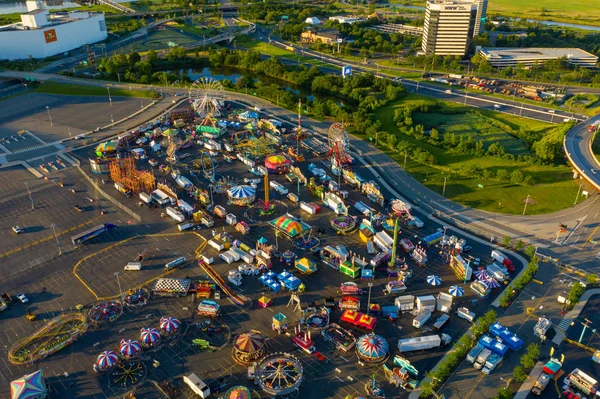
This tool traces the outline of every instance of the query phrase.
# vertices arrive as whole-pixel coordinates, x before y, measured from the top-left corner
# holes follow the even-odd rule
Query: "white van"
[[[140,271],[142,268],[142,263],[140,262],[129,262],[124,268],[125,271]]]
[[[188,229],[194,226],[194,224],[190,222],[185,222],[187,223],[182,223],[178,225],[178,229],[179,231],[183,231]]]

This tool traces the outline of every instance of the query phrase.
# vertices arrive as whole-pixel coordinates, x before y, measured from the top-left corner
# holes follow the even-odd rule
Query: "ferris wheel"
[[[210,77],[199,77],[191,86],[188,93],[189,99],[193,109],[200,117],[213,116],[221,116],[217,106],[217,99],[223,98],[224,87],[220,81]]]
[[[257,367],[257,374],[258,384],[262,390],[271,395],[287,395],[297,390],[303,378],[303,370],[302,365],[298,359],[290,354],[281,352],[270,355],[261,362]]]
[[[349,139],[343,123],[337,122],[332,124],[328,130],[328,137],[329,151],[327,155],[331,160],[334,165],[339,167],[351,163],[352,159],[348,153],[349,145]]]

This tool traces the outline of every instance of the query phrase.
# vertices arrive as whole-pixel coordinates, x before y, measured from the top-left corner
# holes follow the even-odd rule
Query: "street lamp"
[[[575,206],[577,203],[578,198],[582,187],[582,186],[580,183],[578,190],[574,203]]]
[[[526,197],[523,213],[523,215],[525,215],[527,206],[530,196],[531,195],[527,195],[527,199]]]
[[[33,199],[31,193],[29,189],[28,184],[26,181],[25,183],[28,193],[31,204],[32,210],[36,209],[35,208]]]
[[[107,86],[108,96],[110,105],[112,105],[112,99],[110,93],[110,87]]]
[[[48,114],[51,127],[52,125],[53,127],[53,123],[50,112],[50,108],[51,107],[47,106],[46,107]]]
[[[113,115],[111,113],[110,117],[111,119],[111,123],[114,123]]]
[[[123,293],[121,287],[119,277],[119,272],[115,272],[114,275],[116,276],[119,289],[119,291],[122,303],[124,300]]]
[[[52,224],[51,226],[53,229],[54,235],[58,249],[59,253],[59,255],[62,255],[62,251],[61,246],[59,242],[55,227],[55,224]]]
[[[505,388],[507,388],[509,384],[510,384],[513,379],[512,377],[507,380],[501,377],[500,376],[500,380],[504,381],[506,383]]]

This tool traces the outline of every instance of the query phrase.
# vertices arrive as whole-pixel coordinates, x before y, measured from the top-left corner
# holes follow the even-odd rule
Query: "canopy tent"
[[[231,188],[227,191],[228,198],[233,204],[238,205],[247,205],[254,202],[256,195],[256,190],[254,187],[246,185],[239,185]]]
[[[48,391],[45,380],[43,376],[43,370],[39,370],[24,376],[11,382],[10,386],[11,392],[11,399],[42,399],[47,397]]]
[[[452,296],[456,297],[460,297],[463,296],[465,292],[463,288],[458,286],[452,286],[449,288],[449,292]]]
[[[257,119],[259,118],[259,116],[257,112],[251,111],[247,111],[243,112],[239,115],[240,119],[244,120]]]
[[[295,266],[296,268],[306,272],[314,272],[317,270],[317,266],[316,262],[313,262],[305,257],[295,261]]]
[[[104,154],[109,153],[116,151],[117,146],[117,142],[115,141],[106,141],[108,142],[101,143],[96,147],[95,152],[97,156],[102,157]]]
[[[374,334],[367,334],[362,336],[357,340],[356,347],[357,352],[359,356],[367,360],[379,360],[384,358],[387,354],[389,350],[389,345],[387,341],[382,337],[378,335]]]
[[[142,328],[140,332],[140,339],[142,343],[147,345],[151,345],[156,342],[160,339],[160,334],[158,330],[154,328]]]
[[[484,280],[490,278],[490,276],[487,271],[483,269],[480,269],[474,272],[474,273],[476,277],[480,280]]]
[[[176,332],[180,329],[181,323],[178,319],[171,317],[162,317],[160,320],[160,329],[166,334],[171,334]]]
[[[127,339],[129,340],[122,339],[120,343],[120,352],[122,356],[127,357],[131,357],[136,355],[137,354],[141,351],[141,346],[139,342],[135,340],[133,340]]]
[[[284,281],[285,286],[290,290],[294,290],[298,289],[298,288],[302,282],[301,281],[298,277],[292,276],[291,276]]]
[[[112,367],[117,364],[119,359],[117,353],[111,350],[107,350],[102,352],[98,357],[95,364],[99,369],[104,370]]]
[[[301,221],[295,220],[294,218],[284,215],[272,220],[268,223],[276,230],[282,233],[290,238],[294,238],[302,235],[306,233],[311,230],[311,226]]]
[[[495,279],[491,277],[489,277],[486,279],[481,280],[488,288],[493,289],[498,288],[500,287],[500,283]]]
[[[289,272],[284,270],[284,271],[277,276],[278,281],[284,281],[292,276]]]
[[[426,280],[428,284],[432,285],[433,286],[437,286],[441,284],[442,282],[441,278],[439,276],[435,275],[429,275]]]
[[[280,154],[275,155],[271,155],[265,159],[265,166],[269,172],[278,173],[287,173],[291,164],[291,162],[288,158]]]

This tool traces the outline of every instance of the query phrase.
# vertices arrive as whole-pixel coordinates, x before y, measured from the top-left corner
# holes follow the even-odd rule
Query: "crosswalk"
[[[565,317],[564,317],[558,325],[558,329],[559,328],[566,332],[567,330],[570,326],[573,320],[571,318]]]
[[[18,154],[44,148],[48,146],[45,144],[41,144],[39,145],[25,148],[17,150],[12,152],[12,154]]]
[[[51,157],[58,153],[57,152],[56,150],[55,152],[53,152],[45,154],[39,156],[26,159],[26,162],[30,162],[42,159]]]

